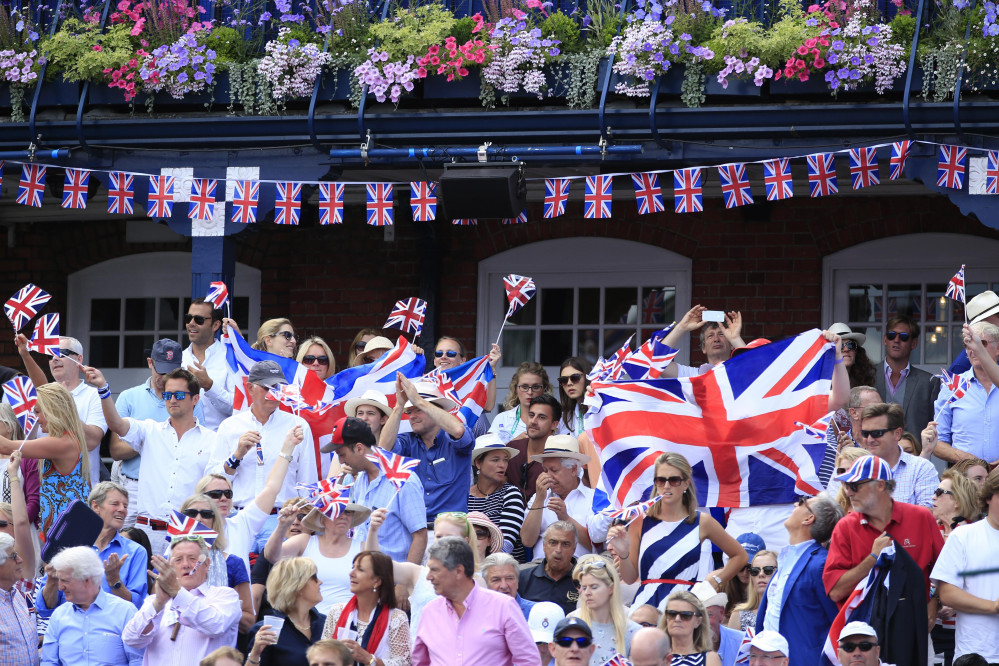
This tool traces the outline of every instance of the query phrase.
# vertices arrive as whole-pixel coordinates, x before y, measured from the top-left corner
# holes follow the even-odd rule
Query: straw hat
[[[394,343],[387,338],[381,336],[377,336],[370,339],[365,345],[362,355],[378,350],[389,350],[394,347]]]
[[[578,439],[569,435],[553,435],[547,439],[543,453],[539,455],[531,456],[531,460],[537,462],[542,462],[547,458],[566,458],[576,460],[584,464],[590,462],[590,456],[580,453]]]
[[[969,323],[973,324],[984,320],[988,317],[999,313],[999,297],[992,290],[987,290],[977,295],[968,302],[966,308]]]
[[[345,415],[351,417],[356,417],[356,411],[358,407],[366,405],[371,406],[377,409],[387,416],[391,415],[391,409],[388,404],[386,396],[379,391],[370,389],[364,392],[359,398],[352,398],[347,401],[345,407]]]
[[[502,552],[503,540],[502,534],[498,527],[483,513],[478,511],[470,511],[467,515],[469,522],[473,525],[487,529],[490,535],[490,552],[495,553]]]
[[[862,346],[866,340],[866,335],[858,332],[853,332],[851,328],[844,323],[837,322],[833,324],[828,328],[829,332],[839,336],[842,339],[847,339],[856,341],[858,346]]]
[[[471,457],[473,462],[487,453],[494,451],[504,451],[508,453],[509,459],[511,459],[520,452],[516,449],[505,445],[498,435],[491,433],[487,433],[476,438],[475,443],[475,448],[473,449]]]
[[[444,397],[437,385],[431,382],[415,382],[414,386],[421,397],[444,410],[449,412],[456,406],[455,402],[448,398]],[[407,406],[411,404],[407,402]]]

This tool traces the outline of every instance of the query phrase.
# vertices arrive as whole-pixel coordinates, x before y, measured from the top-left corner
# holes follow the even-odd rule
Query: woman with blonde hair
[[[617,525],[610,528],[607,538],[607,549],[621,560],[619,566],[621,578],[626,584],[641,582],[634,604],[650,604],[662,610],[668,595],[675,589],[688,589],[693,586],[697,575],[702,541],[709,540],[730,557],[724,568],[710,575],[706,580],[718,591],[748,563],[748,557],[742,546],[709,514],[697,511],[698,502],[689,463],[680,453],[666,452],[657,457],[655,464],[653,496],[660,498],[650,508],[643,519],[633,521],[629,526]]]
[[[312,336],[301,342],[297,353],[296,360],[317,374],[319,378],[324,380],[336,373],[336,363],[331,348],[320,336]]]
[[[600,666],[617,654],[627,656],[630,652],[632,636],[642,627],[627,618],[621,596],[620,579],[612,561],[602,555],[585,555],[578,560],[572,575],[579,591],[578,607],[569,615],[581,618],[590,626],[596,648],[590,659],[590,666]]]
[[[503,411],[492,422],[489,432],[498,435],[504,444],[519,436],[526,436],[530,400],[543,394],[552,395],[553,388],[545,368],[538,362],[523,362],[516,370],[511,380],[507,396],[502,405]],[[570,434],[565,424],[559,421],[557,434]]]
[[[670,638],[672,656],[669,666],[721,666],[720,656],[713,650],[713,638],[708,615],[704,606],[696,596],[686,590],[675,590],[667,597],[665,611],[659,626]]]
[[[259,327],[256,340],[251,346],[255,349],[264,351],[288,358],[293,358],[296,346],[296,336],[290,320],[286,318],[274,318],[266,321]]]
[[[839,453],[836,459],[836,468],[833,477],[841,474],[845,474],[858,459],[872,454],[862,447],[844,447]],[[841,484],[835,480],[831,480],[828,489],[831,493],[835,488],[835,499],[843,509],[845,514],[852,511],[852,504],[846,496]]]
[[[357,333],[352,341],[348,350],[348,367],[354,367],[363,364],[363,356],[365,347],[368,341],[378,336],[380,332],[372,328],[363,328]]]
[[[982,513],[979,507],[978,497],[979,489],[973,482],[958,471],[949,468],[941,474],[938,486],[934,493],[932,512],[945,539],[955,527],[975,522],[980,519]]]
[[[39,426],[47,435],[37,439],[18,441],[5,437],[0,437],[0,454],[9,455],[20,448],[23,457],[40,460],[40,487],[39,491],[41,524],[40,533],[43,539],[57,516],[74,500],[86,501],[90,491],[90,459],[82,424],[71,394],[66,388],[57,383],[49,383],[36,387],[37,400],[35,408]]]
[[[766,589],[770,581],[777,571],[777,553],[767,550],[761,550],[756,553],[749,568],[750,582],[747,592],[747,600],[735,606],[727,624],[728,627],[739,631],[744,631],[748,628],[756,626],[757,612]]]
[[[314,560],[303,557],[294,557],[282,561],[275,565],[268,576],[266,587],[272,610],[267,615],[285,619],[279,632],[275,635],[274,628],[266,619],[255,624],[250,630],[249,663],[264,666],[308,666],[306,653],[310,646],[320,639],[327,617],[319,613],[314,607],[323,600]]]

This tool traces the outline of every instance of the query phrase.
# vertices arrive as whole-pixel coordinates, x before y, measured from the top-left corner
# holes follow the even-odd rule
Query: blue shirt
[[[418,530],[427,528],[426,511],[424,499],[424,488],[418,476],[413,474],[399,492],[397,499],[395,486],[380,472],[373,482],[369,482],[368,473],[360,472],[350,488],[349,501],[373,509],[392,507],[378,531],[378,541],[381,551],[396,561],[403,562],[407,560],[412,541],[412,534]],[[365,522],[354,529],[354,540],[363,544],[368,535],[369,521]]]
[[[54,611],[48,625],[44,638],[41,661],[43,665],[103,666],[120,665],[139,666],[143,659],[143,651],[126,646],[122,643],[122,633],[125,626],[138,610],[134,605],[106,592],[102,588],[92,604],[85,610],[74,604],[64,604]]]
[[[530,611],[535,606],[537,602],[529,600],[522,598],[518,593],[515,598],[521,609],[524,615],[525,619],[529,621]]]
[[[999,391],[994,385],[987,394],[981,383],[975,378],[973,369],[960,375],[970,383],[964,397],[945,405],[952,393],[943,386],[934,405],[934,413],[938,415],[938,439],[960,450],[971,454],[989,462],[999,460]]]
[[[438,514],[444,512],[466,512],[468,492],[471,485],[471,452],[474,446],[474,440],[471,429],[466,427],[461,437],[455,439],[442,429],[437,433],[432,447],[427,448],[419,436],[412,432],[399,434],[393,453],[420,460],[417,470],[418,476],[423,481],[427,524],[432,523]]]
[[[165,401],[158,397],[152,389],[150,377],[143,385],[132,387],[121,392],[115,403],[117,411],[122,418],[131,417],[140,420],[151,419],[159,422],[168,420],[170,416],[165,407]],[[141,456],[137,455],[132,458],[123,462],[121,468],[123,474],[133,479],[138,479]],[[204,419],[202,406],[200,400],[194,409],[194,416],[202,423]],[[133,502],[138,498],[130,498]]]
[[[767,598],[767,607],[763,622],[764,629],[775,631],[779,633],[779,625],[783,602],[785,594],[784,590],[787,582],[797,562],[803,554],[816,544],[813,538],[803,542],[784,547],[778,555],[778,570],[765,591]]]
[[[724,625],[720,625],[721,636],[719,646],[718,653],[723,665],[724,666],[734,666],[736,659],[739,654],[744,632],[738,631],[730,628]]]
[[[144,548],[136,542],[127,539],[116,533],[107,546],[102,551],[98,551],[96,546],[92,546],[103,562],[112,554],[116,554],[120,557],[129,556],[124,561],[119,572],[121,582],[132,594],[131,604],[137,609],[141,606],[147,595],[148,580],[147,575],[148,554]],[[55,607],[49,608],[45,603],[43,596],[43,588],[48,575],[41,578],[41,583],[37,588],[35,601],[38,614],[41,618],[48,618],[53,615],[54,610],[66,602],[63,592],[58,592],[58,600]],[[105,577],[101,586],[103,591],[111,593],[111,589]]]

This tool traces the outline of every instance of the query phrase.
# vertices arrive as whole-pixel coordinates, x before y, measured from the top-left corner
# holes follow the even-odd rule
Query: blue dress
[[[701,544],[699,524],[700,516],[699,511],[692,522],[684,520],[669,522],[646,516],[642,523],[642,534],[639,555],[639,572],[641,587],[634,601],[635,605],[648,604],[664,610],[666,599],[674,589],[690,590],[698,573],[701,550]],[[660,582],[656,581],[678,581],[674,582]]]
[[[63,475],[58,471],[50,460],[46,459],[41,460],[41,478],[39,494],[40,504],[40,516],[41,524],[40,535],[43,541],[47,533],[58,516],[74,499],[86,502],[91,490],[89,479],[84,476],[82,469],[82,455],[73,470],[68,474]]]

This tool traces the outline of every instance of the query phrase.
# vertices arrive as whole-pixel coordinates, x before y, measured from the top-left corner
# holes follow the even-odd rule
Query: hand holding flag
[[[28,349],[44,354],[60,357],[59,334],[59,315],[55,313],[43,315],[37,322],[31,339],[28,345]]]
[[[228,291],[224,282],[220,281],[210,282],[210,288],[205,298],[205,302],[210,303],[216,309],[221,309],[224,304],[227,308],[227,317],[231,318],[231,307],[228,298]]]
[[[49,294],[30,282],[5,302],[4,309],[6,315],[13,325],[15,333],[34,317],[38,312],[51,298]]]

